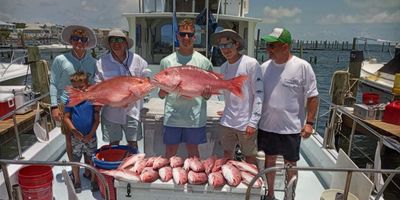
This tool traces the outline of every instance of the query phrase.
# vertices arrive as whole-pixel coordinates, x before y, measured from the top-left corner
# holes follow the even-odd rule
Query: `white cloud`
[[[400,23],[400,10],[397,10],[392,12],[387,11],[381,12],[375,13],[377,12],[365,12],[365,14],[349,15],[347,15],[329,14],[323,17],[319,20],[318,21],[319,24],[369,24],[375,24],[379,23],[383,24],[392,23]]]
[[[294,8],[287,8],[281,7],[277,8],[273,8],[266,6],[264,9],[264,15],[263,22],[266,23],[272,24],[277,23],[283,20],[288,21],[293,24],[296,23],[296,24],[301,22],[301,20],[298,16],[302,11],[301,9],[296,7]]]
[[[378,8],[378,9],[385,8],[399,8],[400,6],[400,1],[398,0],[344,0],[345,4],[349,5],[350,7],[365,10],[365,9]]]

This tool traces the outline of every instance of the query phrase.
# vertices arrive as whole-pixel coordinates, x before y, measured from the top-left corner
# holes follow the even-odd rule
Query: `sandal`
[[[81,193],[82,190],[81,183],[76,183],[75,182],[74,187],[76,193]]]

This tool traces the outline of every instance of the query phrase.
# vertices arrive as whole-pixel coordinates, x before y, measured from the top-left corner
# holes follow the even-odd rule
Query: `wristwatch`
[[[313,126],[314,124],[314,122],[310,121],[306,121],[306,124]]]

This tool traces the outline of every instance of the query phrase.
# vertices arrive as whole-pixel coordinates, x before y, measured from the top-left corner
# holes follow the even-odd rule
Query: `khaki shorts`
[[[250,136],[246,135],[244,131],[239,131],[239,130],[219,125],[220,129],[221,130],[219,134],[221,145],[224,151],[233,151],[234,153],[236,145],[239,144],[241,152],[246,156],[255,156],[257,152],[257,132],[254,134]]]

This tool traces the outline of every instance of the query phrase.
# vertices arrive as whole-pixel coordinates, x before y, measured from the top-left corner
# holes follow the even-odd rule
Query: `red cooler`
[[[14,110],[15,110],[15,99],[13,94],[9,93],[0,93],[0,117],[1,117]],[[11,116],[6,119],[13,117]]]
[[[400,125],[400,100],[397,100],[390,103],[390,104],[385,107],[385,109],[382,121],[393,124],[398,125]]]
[[[379,94],[370,92],[365,92],[364,94],[363,92],[362,98],[362,102],[367,105],[374,105],[379,103]]]

